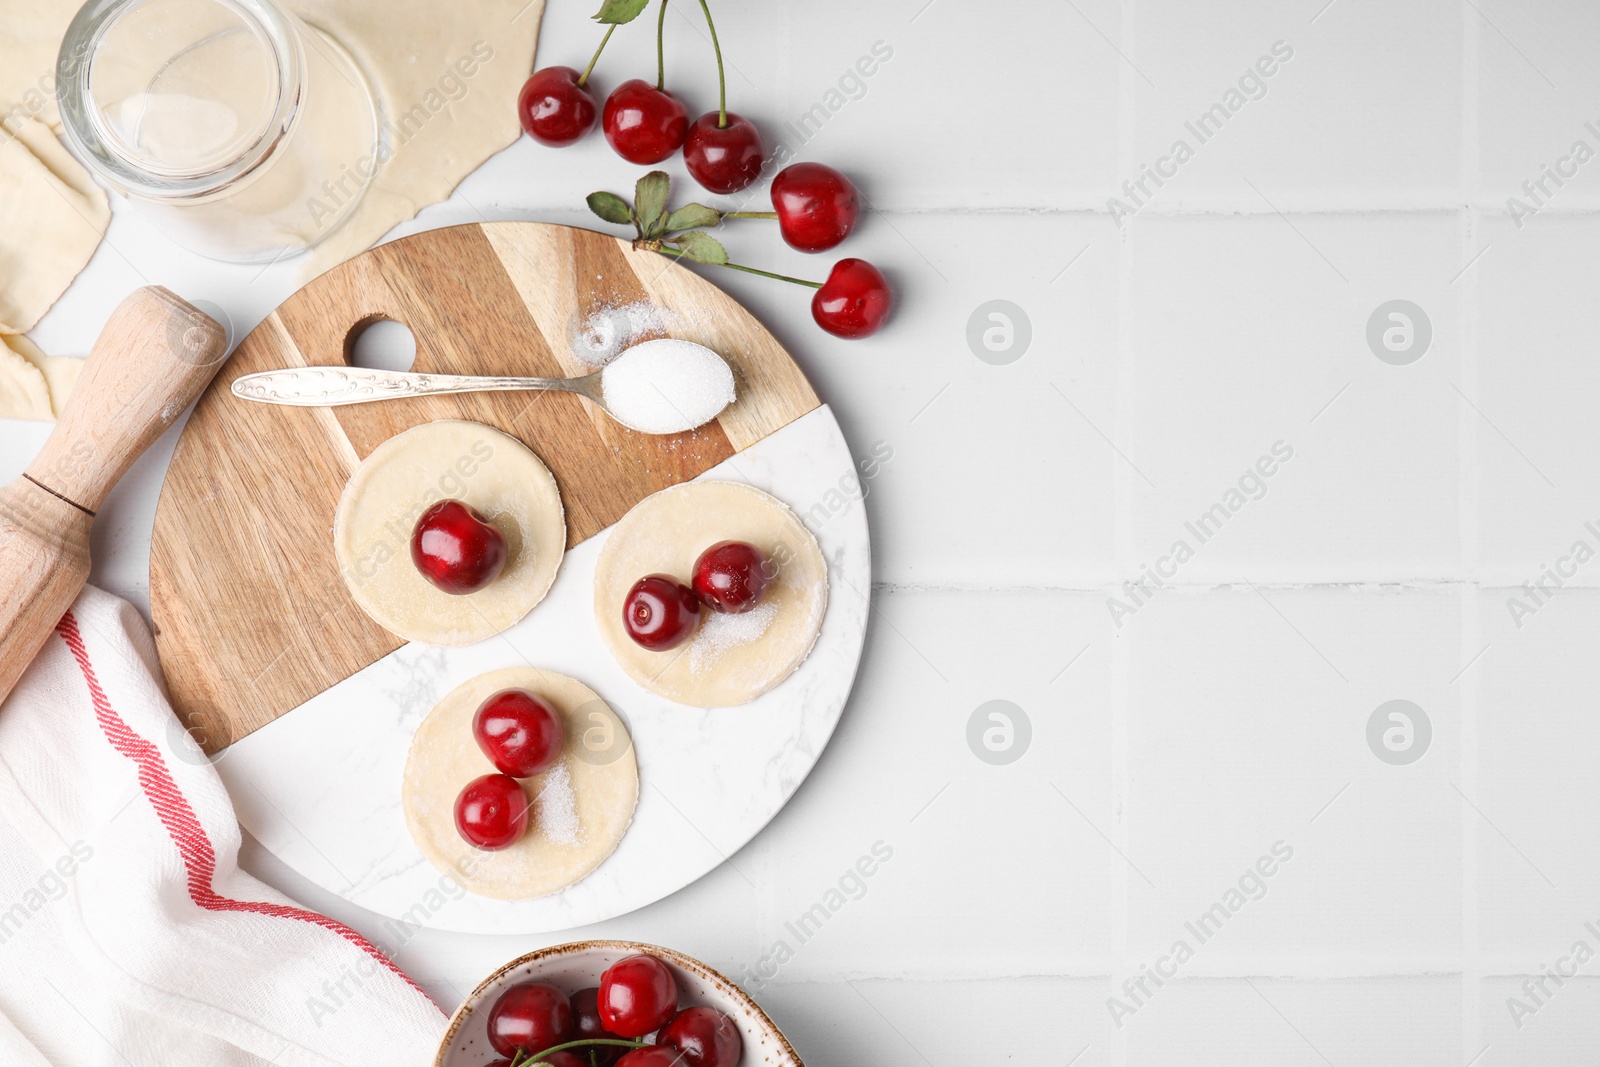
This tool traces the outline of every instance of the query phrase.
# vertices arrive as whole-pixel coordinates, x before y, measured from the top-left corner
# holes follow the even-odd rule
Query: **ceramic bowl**
[[[723,1011],[735,1021],[743,1036],[743,1056],[738,1067],[803,1067],[802,1061],[776,1025],[743,990],[704,963],[672,950],[635,942],[606,940],[569,943],[539,950],[513,960],[492,973],[473,990],[451,1018],[433,1067],[483,1067],[500,1059],[487,1041],[487,1017],[497,997],[509,986],[528,980],[546,981],[569,993],[599,984],[601,973],[610,965],[627,956],[643,952],[659,958],[671,968],[677,980],[682,1006],[703,1005]]]

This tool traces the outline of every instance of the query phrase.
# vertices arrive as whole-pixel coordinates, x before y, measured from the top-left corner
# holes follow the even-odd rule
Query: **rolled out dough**
[[[493,635],[516,623],[546,595],[564,555],[566,534],[562,504],[555,480],[539,458],[520,441],[486,425],[458,420],[441,420],[414,427],[384,442],[370,454],[347,483],[335,515],[333,548],[346,584],[354,600],[375,621],[402,638],[439,645],[465,645]],[[423,511],[441,499],[459,499],[478,511],[505,535],[509,558],[497,580],[475,593],[454,596],[437,589],[415,568],[410,555],[410,536]]]
[[[615,850],[631,823],[638,796],[638,768],[627,727],[599,696],[574,678],[522,666],[495,671],[473,678],[447,694],[422,722],[413,737],[404,773],[402,797],[407,825],[420,851],[436,868],[454,876],[467,891],[498,899],[525,899],[554,893],[591,873]],[[532,824],[527,835],[509,848],[493,852],[477,850],[460,837],[454,825],[454,803],[461,789],[474,778],[496,770],[477,745],[471,726],[475,711],[488,696],[507,688],[523,688],[547,700],[565,720],[566,742],[558,767],[566,768],[577,818],[577,842],[563,843],[546,831],[539,800],[556,768],[523,782],[524,790],[533,803]]]
[[[0,335],[0,417],[46,421],[59,417],[85,363],[84,359],[47,356],[23,335]]]
[[[88,262],[104,233],[110,217],[105,193],[95,185],[43,121],[31,117],[0,123],[0,334],[21,334],[32,328]]]
[[[430,0],[292,0],[287,6],[306,21],[333,35],[358,59],[372,84],[385,132],[386,158],[353,215],[303,260],[302,273],[309,278],[365,249],[426,206],[445,199],[462,179],[521,134],[513,101],[530,71],[545,0],[460,0],[443,6]],[[0,187],[0,333],[19,334],[32,328],[92,257],[110,220],[106,196],[53,136],[60,128],[55,101],[54,64],[64,33],[82,0],[0,0]]]
[[[354,214],[309,254],[301,271],[307,279],[364,250],[426,206],[446,199],[463,178],[522,134],[514,102],[531,69],[545,0],[456,0],[446,5],[433,0],[289,0],[289,6],[309,23],[329,33],[353,54],[372,82],[387,145],[394,155],[381,165]]]
[[[623,669],[644,688],[679,703],[704,708],[744,704],[782,682],[809,654],[819,635],[828,597],[827,563],[815,539],[789,507],[763,491],[739,482],[687,482],[648,496],[625,515],[611,531],[597,561],[594,591],[595,616],[603,639]],[[652,573],[666,573],[687,584],[700,552],[721,540],[749,541],[777,565],[777,576],[767,587],[760,604],[774,606],[775,614],[764,632],[755,640],[715,652],[703,648],[695,655],[695,636],[667,651],[652,651],[639,646],[628,635],[622,621],[625,596],[638,580]]]

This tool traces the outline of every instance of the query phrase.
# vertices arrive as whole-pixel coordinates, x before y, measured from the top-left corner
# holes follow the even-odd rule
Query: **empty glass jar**
[[[267,261],[305,250],[327,236],[354,210],[380,163],[374,98],[356,62],[338,43],[268,0],[91,0],[71,22],[57,62],[57,95],[66,137],[89,168],[107,185],[159,216],[159,228],[180,244],[214,258],[233,261]]]

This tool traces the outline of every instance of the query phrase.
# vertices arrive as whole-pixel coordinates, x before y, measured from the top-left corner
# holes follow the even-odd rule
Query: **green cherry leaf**
[[[670,179],[666,171],[651,171],[638,180],[635,191],[635,205],[642,234],[647,240],[661,235],[660,225],[664,218],[670,187]]]
[[[649,4],[650,0],[603,0],[600,10],[593,18],[597,23],[611,25],[621,25],[630,22],[639,16]]]
[[[715,226],[721,222],[721,213],[714,209],[698,203],[689,203],[671,212],[666,221],[665,231],[672,232]]]
[[[720,242],[706,233],[698,231],[692,231],[678,236],[672,240],[684,253],[685,257],[700,263],[723,265],[729,263],[728,254]]]
[[[619,225],[632,225],[635,221],[631,210],[626,201],[612,193],[601,191],[592,193],[586,199],[586,203],[592,212],[605,221]]]

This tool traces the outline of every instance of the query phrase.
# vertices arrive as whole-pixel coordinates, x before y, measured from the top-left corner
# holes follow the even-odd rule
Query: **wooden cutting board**
[[[175,708],[203,748],[214,754],[404,644],[368,618],[349,597],[333,556],[331,530],[341,490],[361,460],[392,435],[440,418],[470,419],[497,427],[527,443],[553,471],[565,504],[569,548],[605,529],[646,495],[695,476],[819,406],[819,400],[793,359],[751,315],[714,285],[655,253],[633,251],[628,242],[591,231],[547,224],[509,222],[455,226],[395,240],[332,269],[289,298],[248,336],[203,396],[181,436],[159,500],[151,554],[151,607],[159,653]],[[574,394],[494,393],[428,397],[322,409],[298,409],[243,401],[230,394],[232,380],[271,368],[346,363],[354,337],[376,319],[408,324],[416,338],[415,371],[466,374],[571,376],[592,370],[570,352],[573,333],[596,311],[646,300],[671,311],[671,333],[712,347],[733,364],[740,397],[718,420],[688,435],[650,436],[624,429]]]

